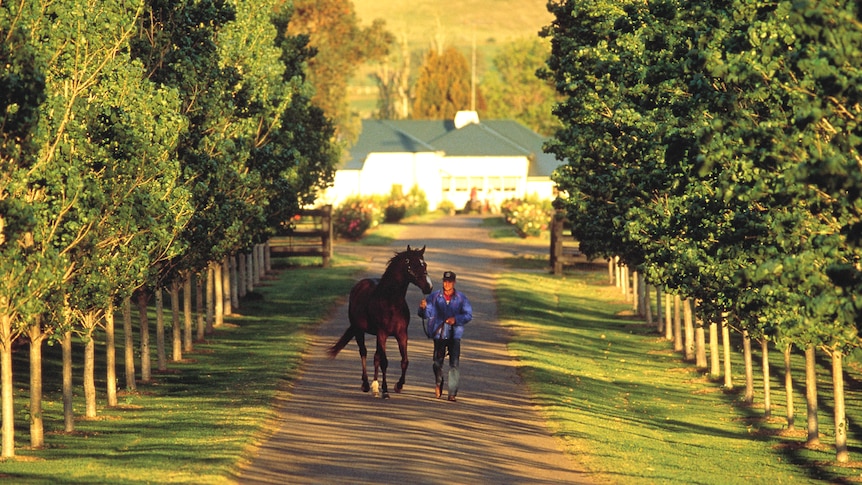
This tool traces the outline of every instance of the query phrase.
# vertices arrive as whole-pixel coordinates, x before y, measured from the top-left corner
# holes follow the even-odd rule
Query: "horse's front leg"
[[[382,339],[378,333],[377,349],[375,353],[375,380],[377,380],[378,370],[379,369],[382,378],[381,383],[381,389],[382,398],[388,399],[389,397],[387,382],[387,376],[388,360],[386,355],[385,346],[386,341],[384,336]]]
[[[367,348],[365,342],[365,337],[364,332],[359,331],[356,336],[355,339],[358,345],[361,362],[362,378],[362,383],[361,388],[363,392],[368,392],[370,388],[367,372],[367,367],[366,363],[367,357]]]
[[[396,336],[401,356],[401,376],[395,387],[395,392],[400,393],[406,381],[406,374],[409,363],[407,352],[407,344],[408,338],[406,332],[403,333]]]

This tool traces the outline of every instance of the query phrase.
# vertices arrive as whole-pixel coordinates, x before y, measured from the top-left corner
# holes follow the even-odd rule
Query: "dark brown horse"
[[[330,357],[334,358],[347,344],[352,338],[356,340],[361,358],[362,376],[362,390],[367,393],[370,389],[366,367],[367,350],[365,343],[365,333],[376,335],[377,339],[376,351],[374,357],[374,383],[377,384],[379,370],[382,374],[382,383],[380,389],[383,398],[389,398],[386,376],[388,364],[385,347],[388,336],[394,336],[398,344],[401,356],[401,376],[395,387],[395,392],[400,392],[404,384],[408,365],[407,348],[410,311],[406,302],[406,294],[409,284],[414,284],[426,295],[432,291],[432,283],[427,274],[427,268],[424,258],[425,246],[421,249],[411,249],[408,244],[407,250],[396,254],[389,261],[382,277],[362,279],[354,285],[350,293],[348,314],[350,325],[343,335],[329,350]],[[378,392],[375,385],[375,397]]]

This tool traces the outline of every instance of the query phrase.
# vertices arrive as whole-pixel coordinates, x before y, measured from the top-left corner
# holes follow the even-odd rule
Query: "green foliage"
[[[548,137],[562,125],[552,114],[555,104],[562,100],[556,93],[552,84],[536,75],[543,68],[550,53],[550,44],[538,38],[528,38],[514,41],[503,46],[493,59],[495,69],[488,72],[482,79],[482,90],[488,107],[482,117],[497,119],[515,119],[540,134]]]
[[[552,55],[548,63],[557,91],[567,98],[555,111],[564,126],[546,148],[568,162],[553,177],[567,196],[565,205],[582,249],[589,257],[620,256],[623,262],[644,271],[652,282],[666,285],[703,302],[702,316],[708,319],[729,311],[735,325],[757,335],[846,351],[848,345],[858,345],[859,304],[850,296],[858,286],[858,248],[846,239],[859,226],[858,129],[858,78],[862,43],[858,23],[839,19],[858,19],[858,4],[830,6],[816,2],[761,4],[746,2],[702,2],[667,0],[659,3],[560,2],[549,6],[556,19],[546,33],[552,38]]]
[[[344,200],[341,205],[333,210],[333,230],[337,237],[341,237],[350,240],[358,240],[364,235],[366,231],[380,223],[380,215],[383,214],[383,210],[379,204],[373,198],[363,198],[358,196],[354,196]]]
[[[374,228],[383,223],[397,223],[406,217],[411,217],[427,213],[427,201],[424,193],[416,186],[412,187],[408,194],[404,195],[400,186],[393,186],[391,193],[387,196],[373,196],[367,197],[355,196],[345,199],[340,206],[335,208],[333,212],[333,230],[337,236],[350,240],[360,240],[368,230]]]
[[[447,214],[454,215],[456,211],[455,205],[452,201],[448,200],[444,200],[439,203],[437,207],[437,211]]]
[[[238,465],[275,417],[274,396],[280,386],[297,375],[315,327],[338,300],[349,291],[358,267],[349,261],[341,260],[330,268],[294,268],[284,271],[254,290],[254,297],[243,301],[241,314],[230,317],[230,325],[223,326],[205,342],[198,342],[192,359],[170,364],[170,372],[155,375],[153,384],[138,384],[138,392],[120,392],[118,407],[100,411],[100,419],[77,421],[75,433],[63,433],[62,398],[59,392],[62,376],[59,346],[46,347],[44,354],[45,382],[44,414],[46,429],[51,435],[45,449],[20,449],[21,459],[3,460],[3,481],[21,484],[72,483],[171,483],[220,484],[235,480]],[[27,389],[29,376],[26,351],[15,352],[15,389]],[[96,365],[97,387],[104,390],[105,362],[101,358]],[[26,393],[15,392],[17,408],[24,414],[28,402]],[[96,335],[96,355],[105,354],[104,337]],[[80,359],[75,358],[74,376],[81,376]],[[73,349],[74,356],[82,355],[81,343],[75,342]],[[20,440],[28,440],[28,427],[21,426]],[[123,355],[123,339],[119,337],[117,353]]]
[[[540,201],[533,198],[529,198],[524,200],[518,199],[506,199],[501,205],[501,211],[506,222],[514,227],[519,236],[523,238],[540,236],[542,232],[547,231],[554,211],[550,201]]]
[[[671,350],[672,344],[656,337],[653,329],[630,317],[631,305],[622,301],[617,287],[607,284],[607,268],[603,262],[568,268],[562,277],[546,274],[547,261],[530,271],[510,271],[499,276],[497,287],[500,320],[513,334],[509,349],[519,360],[527,385],[548,417],[553,434],[564,441],[567,452],[581,458],[586,469],[596,474],[595,481],[632,484],[712,483],[718,475],[722,483],[745,485],[751,483],[841,483],[858,478],[859,466],[834,464],[826,446],[805,447],[804,416],[797,416],[795,432],[786,429],[786,422],[774,415],[785,408],[785,393],[774,391],[783,387],[783,374],[774,372],[771,380],[773,419],[763,418],[759,396],[754,407],[741,402],[739,393],[721,388]],[[821,440],[830,440],[835,433],[828,417],[833,399],[831,386],[818,386]],[[862,402],[858,385],[859,371],[848,369],[847,415],[850,421],[862,418]],[[743,357],[736,339],[730,355],[734,379],[743,379]],[[805,358],[797,351],[791,358],[795,380],[801,377]],[[854,455],[860,452],[860,430],[852,425],[848,431]],[[754,363],[754,389],[763,389],[759,354]],[[783,368],[783,354],[774,350],[770,352],[771,369]],[[804,413],[805,397],[798,386],[794,395],[795,410]],[[817,373],[822,377],[832,372],[827,358],[818,362]],[[511,263],[524,266],[525,259]]]
[[[412,119],[453,119],[458,111],[470,109],[471,103],[470,76],[469,64],[463,54],[453,47],[449,47],[439,52],[431,48],[426,55],[415,86],[412,113]]]
[[[292,2],[293,11],[287,33],[291,35],[308,36],[310,47],[314,49],[314,55],[308,61],[307,75],[315,90],[312,101],[336,127],[336,134],[341,139],[350,141],[359,136],[347,102],[347,82],[361,64],[365,62],[385,58],[394,37],[387,31],[384,20],[376,19],[367,27],[360,27],[352,2],[348,0],[300,0]]]

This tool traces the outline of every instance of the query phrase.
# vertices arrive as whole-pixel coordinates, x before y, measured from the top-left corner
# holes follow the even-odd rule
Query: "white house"
[[[474,191],[477,199],[497,208],[503,200],[534,195],[542,199],[552,199],[555,194],[551,174],[560,164],[553,155],[542,153],[544,138],[514,120],[480,121],[476,112],[462,111],[452,120],[363,120],[361,133],[348,158],[336,172],[333,186],[323,194],[322,201],[336,206],[348,196],[389,195],[394,185],[399,185],[406,194],[415,184],[425,193],[430,208],[435,209],[443,201],[450,201],[459,209],[464,207]]]

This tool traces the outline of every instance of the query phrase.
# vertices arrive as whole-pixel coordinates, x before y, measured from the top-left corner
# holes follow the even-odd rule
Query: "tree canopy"
[[[453,119],[458,111],[471,109],[471,72],[466,57],[454,47],[448,47],[439,52],[433,49],[428,51],[421,66],[414,92],[412,119]]]

